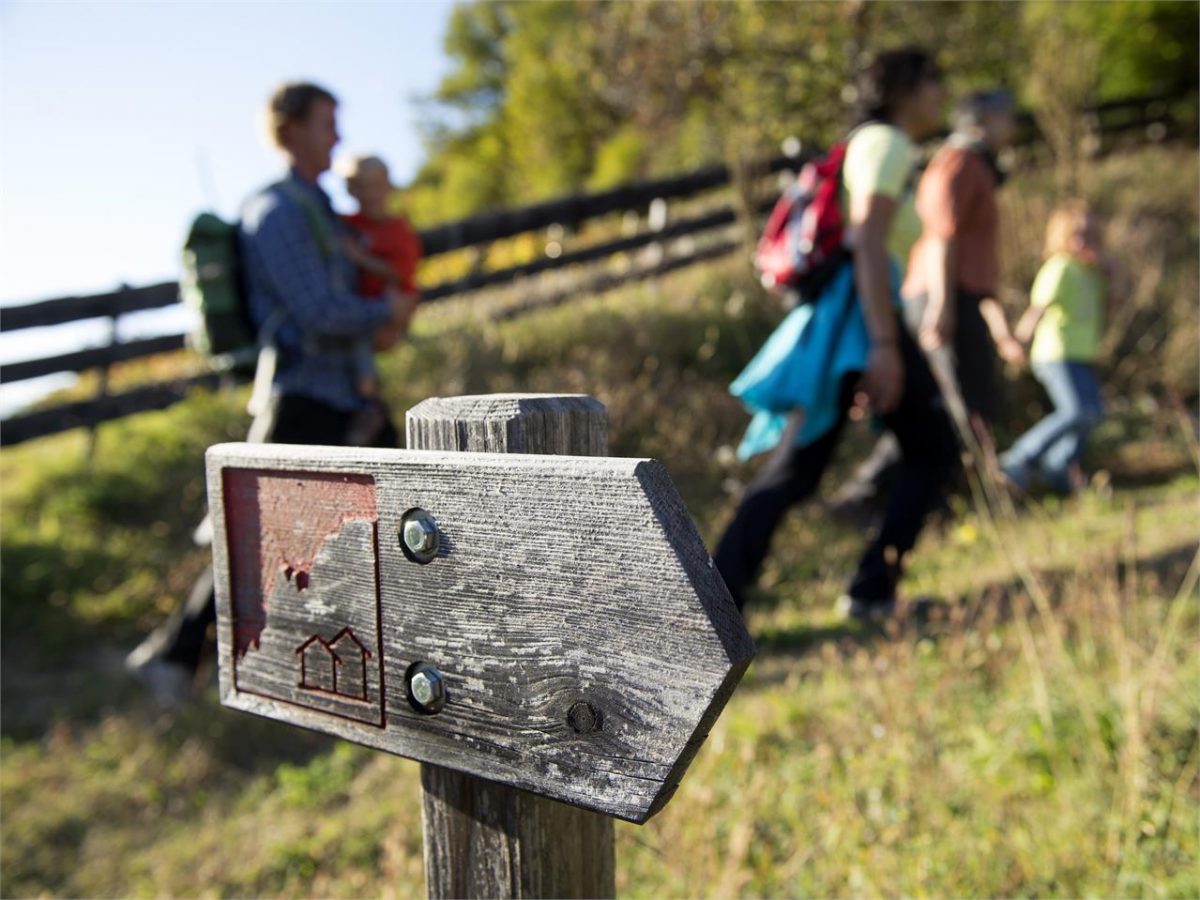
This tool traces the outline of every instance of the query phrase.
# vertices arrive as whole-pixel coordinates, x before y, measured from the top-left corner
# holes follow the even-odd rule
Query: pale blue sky
[[[376,151],[391,162],[398,180],[410,178],[421,161],[416,98],[431,94],[447,67],[441,42],[453,3],[449,0],[378,3],[220,3],[22,3],[0,0],[0,304],[107,290],[121,283],[139,284],[177,277],[179,247],[192,214],[211,205],[233,216],[243,196],[281,172],[281,163],[262,138],[258,111],[273,87],[284,79],[308,78],[327,85],[341,98],[341,153]]]

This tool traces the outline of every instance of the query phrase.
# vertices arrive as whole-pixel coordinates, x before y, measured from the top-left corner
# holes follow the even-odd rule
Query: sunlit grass
[[[991,525],[960,498],[954,522],[928,532],[913,555],[907,594],[937,597],[930,621],[885,630],[842,624],[831,611],[863,540],[815,504],[789,515],[747,614],[761,651],[671,804],[645,827],[618,824],[618,889],[633,896],[1199,896],[1197,591],[1189,573],[1200,536],[1200,489],[1185,428],[1163,403],[1131,395],[1097,436],[1093,462],[1112,471],[1114,480],[1071,500],[1031,504]],[[3,691],[0,758],[2,896],[417,896],[423,893],[417,765],[218,706],[210,669],[199,702],[179,715],[158,714],[121,673],[121,655],[177,602],[206,561],[189,536],[203,512],[202,454],[206,446],[244,433],[244,393],[198,393],[181,406],[103,426],[92,463],[77,432],[0,453]],[[483,325],[468,306],[429,309],[414,338],[382,361],[389,402],[399,412],[427,396],[517,390],[592,393],[608,405],[613,454],[663,458],[711,546],[750,471],[727,459],[746,419],[724,388],[778,316],[744,287],[732,262],[495,325]],[[866,426],[853,428],[828,488],[874,437]]]

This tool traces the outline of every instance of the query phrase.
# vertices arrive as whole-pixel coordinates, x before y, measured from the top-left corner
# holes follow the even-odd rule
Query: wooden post
[[[90,467],[94,464],[97,451],[98,437],[98,422],[93,422],[88,429],[88,438],[85,453],[86,464]],[[99,401],[107,398],[109,391],[110,362],[105,361],[100,368],[95,399]],[[107,320],[108,336],[107,345],[110,349],[116,342],[117,334],[117,319],[115,315],[110,315]],[[128,285],[122,285],[122,290],[128,290]]]
[[[643,824],[669,801],[753,656],[753,641],[664,466],[655,460],[607,458],[604,408],[588,396],[505,396],[426,400],[408,414],[409,444],[445,449],[395,450],[239,443],[210,446],[206,459],[213,539],[222,704],[332,734],[422,762],[428,891],[431,896],[610,896],[614,891],[612,818]]]
[[[432,764],[422,762],[423,812],[427,890],[429,897],[610,897],[615,894],[613,818]],[[432,398],[414,407],[407,415],[407,447],[428,450],[604,456],[607,452],[607,418],[604,406],[592,397],[551,395],[492,395],[480,397]]]

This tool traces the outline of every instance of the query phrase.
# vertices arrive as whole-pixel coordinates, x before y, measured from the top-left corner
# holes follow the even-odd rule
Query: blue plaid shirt
[[[353,412],[367,403],[356,391],[356,379],[362,368],[356,357],[356,347],[390,316],[388,303],[364,299],[352,290],[357,273],[341,247],[346,228],[333,210],[328,196],[315,184],[307,182],[292,171],[285,184],[272,185],[249,199],[243,209],[240,238],[250,313],[260,328],[267,322],[277,326],[273,336],[280,353],[274,381],[275,393],[308,397],[343,412]],[[294,194],[302,190],[328,220],[329,247],[322,248],[304,207]]]

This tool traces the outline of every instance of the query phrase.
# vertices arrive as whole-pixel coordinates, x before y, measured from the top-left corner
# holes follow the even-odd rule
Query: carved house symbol
[[[300,678],[298,685],[301,689],[329,694],[367,702],[367,660],[372,658],[371,651],[359,640],[350,627],[345,627],[327,641],[318,634],[313,635],[295,649],[295,654],[299,656]],[[339,671],[348,666],[342,673],[342,684],[339,688]]]

